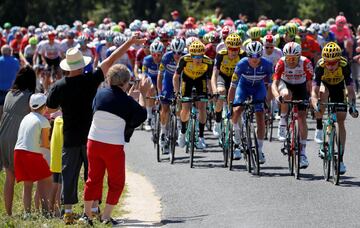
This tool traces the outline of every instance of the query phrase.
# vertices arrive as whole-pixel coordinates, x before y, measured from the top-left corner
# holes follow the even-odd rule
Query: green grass
[[[14,227],[18,228],[29,227],[33,228],[42,227],[71,227],[69,226],[65,226],[61,218],[54,218],[48,219],[44,217],[39,213],[34,212],[30,219],[25,220],[22,218],[23,214],[22,195],[23,184],[19,183],[15,185],[15,189],[13,205],[13,216],[9,217],[6,213],[4,206],[3,192],[3,188],[5,181],[5,175],[4,171],[0,171],[0,228]],[[79,182],[78,193],[79,203],[73,208],[74,212],[78,214],[82,214],[83,210],[83,195],[84,185],[83,176],[81,176]],[[124,199],[127,195],[127,188],[126,185],[120,200],[118,204],[115,208],[112,214],[113,218],[121,217],[127,213],[122,206]],[[105,176],[103,195],[103,200],[106,199],[107,189],[108,191],[107,181],[107,177]],[[95,227],[106,227],[108,226],[101,225],[98,221],[94,220]],[[100,207],[103,210],[104,200]],[[72,227],[84,227],[79,225],[71,226]],[[35,185],[33,188],[33,193],[35,190]],[[34,203],[31,208],[34,209]]]

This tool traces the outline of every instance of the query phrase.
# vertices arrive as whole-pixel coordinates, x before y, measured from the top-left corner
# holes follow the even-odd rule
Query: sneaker
[[[340,162],[340,170],[339,171],[340,175],[342,175],[346,173],[346,167],[344,163],[345,162]]]
[[[284,142],[286,139],[286,126],[284,125],[279,125],[278,130],[278,140],[282,142]]]
[[[214,125],[213,130],[213,134],[216,138],[220,138],[219,137],[221,133],[221,123],[215,122]]]
[[[196,145],[195,145],[197,149],[205,149],[206,147],[205,141],[203,137],[199,137],[197,143],[196,141]]]
[[[300,169],[306,169],[308,167],[309,163],[307,159],[306,155],[300,155]]]
[[[84,225],[93,226],[93,223],[91,219],[84,213],[78,221],[79,224]]]
[[[266,161],[265,156],[263,152],[259,151],[259,162],[260,164],[264,164]]]
[[[100,221],[101,219],[101,212],[99,207],[98,206],[98,211],[96,212],[92,212],[92,217],[95,218]]]
[[[160,147],[163,148],[165,147],[166,143],[166,137],[164,133],[163,132],[160,136],[159,143]]]
[[[151,123],[151,119],[147,119],[147,120],[144,126],[144,130],[147,131],[151,131],[152,129]]]
[[[65,213],[63,217],[63,222],[64,220],[65,225],[71,225],[75,223],[75,214],[73,213]]]
[[[324,159],[325,154],[323,149],[320,148],[318,154],[318,156],[322,159]]]
[[[236,160],[240,160],[242,157],[241,151],[239,147],[237,147],[234,151],[233,155],[233,159]]]
[[[106,219],[102,220],[102,224],[104,225],[117,226],[123,224],[124,224],[124,220],[118,219],[108,218],[110,219]]]
[[[234,144],[238,144],[236,145],[240,144],[241,139],[240,130],[235,130],[234,128],[234,137],[233,138]]]
[[[314,141],[318,144],[322,144],[323,142],[323,131],[318,129],[315,130],[315,134]]]
[[[184,148],[186,143],[185,140],[185,134],[181,133],[181,132],[180,130],[177,142],[180,148]]]

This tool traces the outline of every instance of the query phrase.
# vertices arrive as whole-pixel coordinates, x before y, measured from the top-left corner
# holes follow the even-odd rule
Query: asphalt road
[[[205,152],[197,151],[195,159],[194,168],[190,169],[188,155],[184,153],[184,149],[176,148],[176,161],[172,166],[164,155],[162,163],[156,162],[156,153],[150,138],[150,133],[142,131],[136,131],[130,143],[126,148],[127,165],[131,170],[146,176],[154,186],[157,194],[161,197],[162,209],[162,224],[169,227],[331,227],[360,227],[360,120],[349,117],[346,124],[348,138],[346,146],[346,152],[344,160],[347,167],[347,173],[341,177],[340,185],[336,186],[329,182],[325,182],[323,178],[322,161],[318,156],[318,147],[313,140],[315,122],[309,119],[309,136],[307,151],[310,164],[308,168],[302,171],[301,179],[297,180],[288,175],[287,158],[280,153],[281,143],[276,141],[264,143],[264,150],[267,162],[261,166],[261,177],[253,176],[245,171],[244,160],[236,161],[234,171],[223,168],[222,153],[211,133],[207,131],[205,136],[208,148]]]

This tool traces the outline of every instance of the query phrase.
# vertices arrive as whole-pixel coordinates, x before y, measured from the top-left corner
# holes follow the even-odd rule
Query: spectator
[[[3,165],[6,173],[6,177],[4,187],[4,200],[6,212],[10,217],[12,214],[12,204],[13,200],[15,179],[13,161],[14,163],[14,149],[17,139],[17,135],[20,124],[22,120],[30,111],[28,102],[30,98],[31,94],[35,92],[36,82],[35,72],[28,66],[19,70],[14,83],[11,89],[6,96],[4,106],[4,112],[0,124],[0,161],[3,161]]]
[[[17,73],[20,67],[19,62],[17,59],[11,56],[11,49],[9,45],[4,45],[1,49],[2,56],[0,56],[0,117],[2,116],[4,101],[5,101],[5,97],[8,91],[11,87],[15,79]]]
[[[171,12],[172,20],[174,21],[178,21],[176,22],[183,23],[181,21],[179,12],[176,10],[175,10]]]
[[[84,57],[77,48],[70,48],[66,53],[66,58],[61,61],[60,67],[64,70],[69,72],[67,76],[57,81],[51,89],[48,96],[47,105],[51,112],[56,111],[60,106],[63,114],[63,126],[64,140],[62,158],[62,202],[65,206],[64,220],[65,224],[73,224],[75,220],[72,211],[72,205],[78,203],[77,188],[78,190],[78,180],[81,167],[84,163],[85,171],[84,179],[87,180],[87,167],[86,142],[92,119],[92,102],[98,88],[111,65],[126,52],[131,45],[144,43],[144,39],[131,38],[102,62],[94,72],[89,72],[83,75],[83,70],[86,65],[90,63],[91,57]],[[97,212],[97,205],[94,204],[93,211]]]
[[[101,218],[104,224],[117,225],[117,221],[111,218],[111,213],[114,207],[118,202],[125,184],[125,159],[124,148],[125,142],[129,142],[130,137],[134,129],[144,122],[147,116],[146,110],[139,105],[135,100],[126,94],[129,85],[130,77],[130,72],[124,64],[117,64],[111,67],[107,76],[109,87],[98,90],[94,100],[93,107],[94,115],[88,138],[89,177],[86,183],[84,196],[85,202],[85,214],[82,219],[85,223],[92,224],[92,215],[91,206],[94,200],[101,198],[103,185],[103,179],[105,174],[105,170],[107,171],[109,188],[107,194],[106,205]],[[149,78],[144,78],[140,86],[141,93],[145,96],[152,83]],[[121,107],[127,107],[126,109]]]

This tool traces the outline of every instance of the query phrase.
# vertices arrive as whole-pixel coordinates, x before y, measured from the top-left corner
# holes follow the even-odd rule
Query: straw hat
[[[78,48],[69,48],[66,53],[66,58],[60,62],[60,68],[66,71],[74,71],[83,68],[91,62],[91,57],[83,56],[81,52]]]

